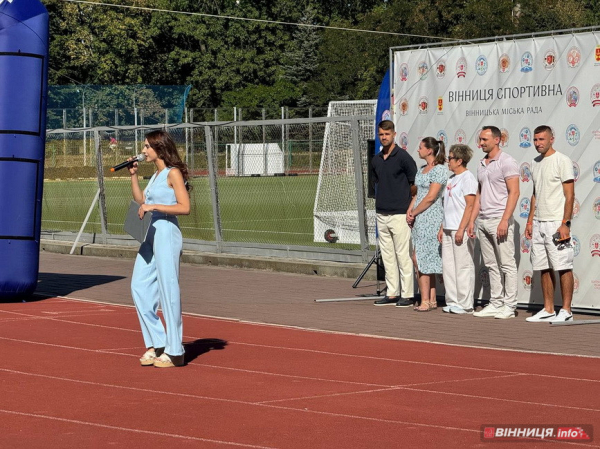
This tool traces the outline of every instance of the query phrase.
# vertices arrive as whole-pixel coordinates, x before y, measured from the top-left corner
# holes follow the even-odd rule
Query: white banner
[[[554,148],[572,158],[575,177],[575,206],[572,229],[572,239],[575,246],[575,291],[572,307],[600,309],[600,34],[590,32],[481,43],[421,49],[393,49],[393,82],[392,93],[393,117],[398,135],[398,143],[419,162],[417,152],[419,141],[425,136],[433,136],[447,144],[466,143],[475,151],[468,168],[476,174],[477,161],[484,156],[477,146],[477,135],[482,126],[493,125],[502,130],[502,149],[515,157],[521,168],[519,201],[515,213],[517,258],[520,280],[518,303],[543,303],[539,274],[533,272],[530,261],[530,241],[523,236],[533,188],[530,171],[531,160],[538,154],[533,145],[533,129],[542,124],[552,126],[555,136]],[[477,290],[480,298],[489,299],[487,272],[478,260]],[[560,289],[557,282],[556,303],[560,304]]]

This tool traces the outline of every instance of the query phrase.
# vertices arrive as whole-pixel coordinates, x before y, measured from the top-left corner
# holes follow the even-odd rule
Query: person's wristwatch
[[[571,221],[569,220],[563,220],[562,223],[569,228],[571,227]]]

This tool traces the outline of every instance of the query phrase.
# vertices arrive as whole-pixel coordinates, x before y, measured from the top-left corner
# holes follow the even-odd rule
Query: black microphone
[[[114,172],[131,165],[135,162],[140,162],[145,160],[145,156],[144,154],[140,154],[134,157],[134,159],[129,161],[125,161],[115,166],[110,168],[110,172]]]

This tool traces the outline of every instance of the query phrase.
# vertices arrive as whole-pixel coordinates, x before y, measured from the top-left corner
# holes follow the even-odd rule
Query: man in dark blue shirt
[[[394,123],[388,119],[378,123],[378,134],[382,147],[381,151],[372,158],[372,172],[376,185],[376,212],[379,246],[385,269],[385,277],[387,289],[385,298],[375,301],[377,306],[394,304],[398,307],[410,307],[414,301],[414,269],[412,260],[409,253],[411,231],[406,220],[406,214],[412,198],[417,193],[414,184],[417,167],[412,157],[404,150],[396,145],[394,141],[396,135]]]

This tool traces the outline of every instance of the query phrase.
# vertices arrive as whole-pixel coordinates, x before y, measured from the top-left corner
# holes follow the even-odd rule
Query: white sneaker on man
[[[502,307],[498,308],[491,304],[486,305],[482,310],[473,313],[473,316],[478,317],[495,317],[502,309]]]
[[[443,308],[442,306],[442,311],[445,313],[450,313],[450,310],[452,306],[444,306]]]
[[[506,319],[515,318],[515,310],[505,305],[494,317],[494,318],[499,319]]]
[[[539,311],[539,312],[532,316],[527,318],[526,319],[527,322],[549,322],[556,318],[556,313],[554,312],[548,312],[544,309],[543,309]]]
[[[549,319],[549,321],[554,322],[560,322],[573,321],[573,317],[572,313],[568,312],[564,309],[561,309],[557,315],[553,318]]]
[[[473,313],[472,309],[470,310],[466,310],[461,307],[457,306],[451,306],[449,310],[450,313],[455,314],[471,314]]]

